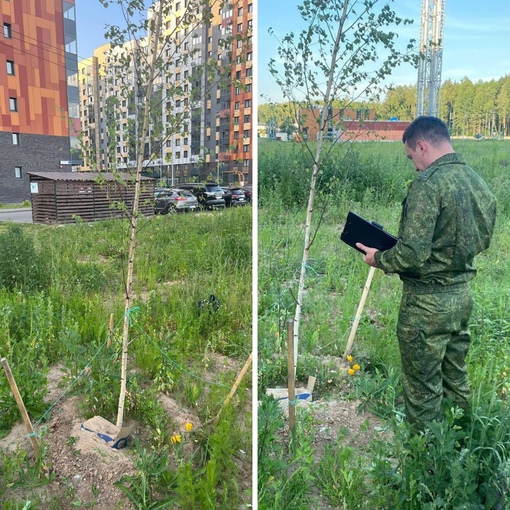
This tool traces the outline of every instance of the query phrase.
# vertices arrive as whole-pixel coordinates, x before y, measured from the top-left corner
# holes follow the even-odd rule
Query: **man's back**
[[[414,285],[452,285],[469,281],[476,275],[473,265],[474,256],[488,247],[493,233],[496,214],[496,200],[486,184],[464,161],[462,157],[454,153],[443,156],[426,170],[420,173],[411,184],[404,204],[399,233],[400,242],[395,251],[390,250],[381,256],[381,267],[387,272],[398,272],[404,282]]]

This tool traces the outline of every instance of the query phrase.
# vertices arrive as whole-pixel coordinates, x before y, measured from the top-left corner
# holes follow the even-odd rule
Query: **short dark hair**
[[[402,137],[402,142],[407,144],[411,149],[415,149],[417,140],[422,139],[426,140],[434,146],[440,145],[441,142],[450,141],[450,136],[446,124],[439,118],[432,116],[418,116],[405,130]]]

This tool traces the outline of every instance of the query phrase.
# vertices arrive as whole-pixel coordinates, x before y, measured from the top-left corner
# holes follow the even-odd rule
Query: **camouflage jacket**
[[[468,166],[460,155],[452,153],[438,159],[410,183],[407,195],[403,202],[397,244],[389,250],[375,253],[376,265],[387,273],[398,273],[405,285],[418,288],[454,285],[470,281],[477,274],[473,264],[474,256],[489,247],[494,228],[496,215],[496,199],[484,181]]]

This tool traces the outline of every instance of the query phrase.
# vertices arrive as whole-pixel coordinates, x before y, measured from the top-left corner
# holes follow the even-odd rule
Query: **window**
[[[250,53],[247,53],[247,61],[251,61],[252,59],[252,52],[248,52]]]
[[[234,107],[235,110],[238,110],[240,107],[240,102],[238,101],[236,101]]]
[[[244,117],[244,121],[245,123],[249,123],[251,119],[250,120],[250,115],[245,115]]]
[[[248,130],[244,130],[243,135],[244,138],[249,138],[250,136],[250,131]]]
[[[176,159],[180,159],[181,158],[181,154],[179,151],[175,153]]]
[[[12,133],[12,139],[13,145],[20,145],[20,133]]]
[[[239,137],[239,131],[235,131],[234,134],[234,139],[238,139]]]
[[[243,151],[244,153],[248,153],[250,148],[251,147],[247,144],[243,145]]]
[[[245,86],[245,91],[248,92],[252,92],[252,85],[251,83],[246,85]]]
[[[253,73],[252,70],[251,66],[250,68],[246,68],[246,77],[251,77]]]
[[[18,111],[17,98],[11,98],[13,97],[9,98],[9,103],[10,111],[14,111],[14,112]]]
[[[243,14],[243,7],[239,7],[238,10],[238,16],[242,16]]]
[[[248,4],[248,12],[253,12],[253,4]]]
[[[9,39],[12,38],[12,27],[10,23],[4,23],[3,27],[4,37]]]
[[[237,26],[237,31],[238,33],[242,32],[242,23],[239,23]]]
[[[6,66],[7,74],[9,75],[13,75],[15,74],[14,61],[8,60],[6,62]]]
[[[250,108],[251,106],[251,99],[246,99],[244,104],[245,108]]]
[[[15,179],[22,179],[22,167],[20,166],[16,166],[14,167]]]
[[[186,149],[184,152],[184,158],[187,158],[188,156],[188,152]]]

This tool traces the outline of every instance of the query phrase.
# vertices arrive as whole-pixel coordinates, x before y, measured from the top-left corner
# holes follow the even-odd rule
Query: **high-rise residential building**
[[[252,0],[237,0],[225,6],[217,0],[211,1],[205,13],[203,2],[194,4],[192,0],[167,0],[168,9],[162,23],[162,34],[166,39],[162,50],[159,73],[154,85],[151,112],[150,134],[147,138],[144,151],[145,173],[174,184],[191,180],[218,180],[224,183],[251,182],[251,125],[252,47],[251,42]],[[93,56],[80,62],[76,80],[79,87],[84,169],[133,169],[136,163],[135,145],[139,110],[144,100],[145,93],[140,64],[148,54],[146,50],[151,47],[147,38],[112,48],[109,44],[96,48]],[[129,65],[119,66],[119,57],[125,62],[129,59]],[[154,17],[155,8],[148,11],[149,20]],[[237,35],[233,43],[229,38]],[[215,65],[218,72],[212,72]]]
[[[0,55],[0,144],[2,151],[0,162],[0,202],[13,203],[30,198],[29,171],[52,171],[62,169],[71,170],[72,157],[71,144],[79,127],[73,117],[78,115],[78,91],[72,82],[72,76],[76,75],[77,64],[75,10],[74,0],[18,0],[14,1],[2,0],[0,4],[0,17],[3,25],[2,48]]]

